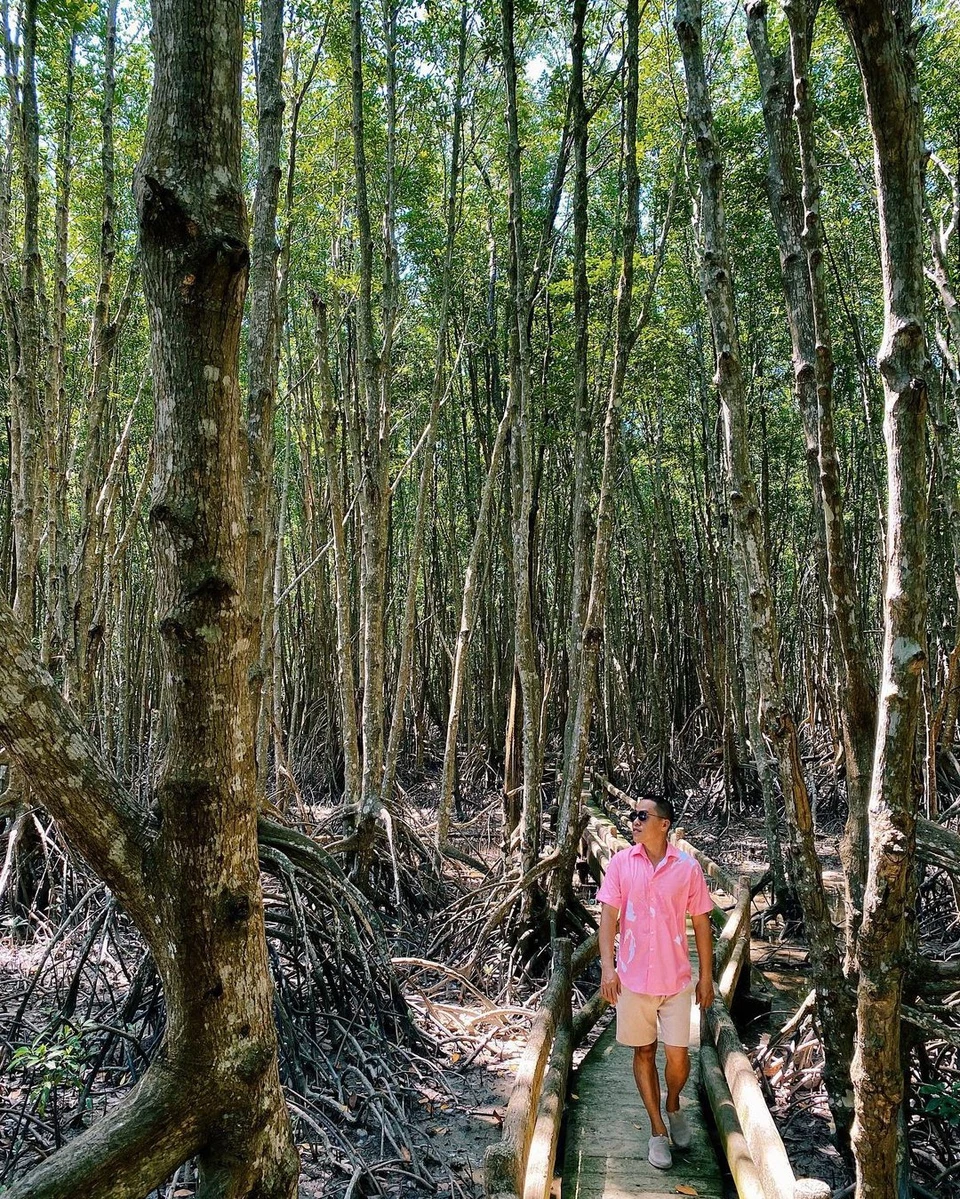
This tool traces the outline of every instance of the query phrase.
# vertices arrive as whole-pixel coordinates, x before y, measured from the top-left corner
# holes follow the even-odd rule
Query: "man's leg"
[[[665,1045],[666,1064],[665,1073],[665,1078],[667,1090],[666,1109],[668,1113],[674,1113],[678,1111],[680,1106],[680,1094],[689,1077],[690,1071],[690,1061],[688,1049],[682,1046]]]
[[[667,1130],[661,1112],[661,1095],[660,1082],[656,1066],[657,1041],[639,1047],[634,1048],[633,1070],[637,1087],[651,1122],[652,1135],[658,1136],[666,1135]]]

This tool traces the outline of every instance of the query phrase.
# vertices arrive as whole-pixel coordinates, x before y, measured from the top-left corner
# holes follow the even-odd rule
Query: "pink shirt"
[[[617,852],[610,861],[596,899],[620,910],[620,936],[616,970],[624,987],[637,993],[652,995],[673,995],[685,989],[692,979],[686,932],[686,914],[698,915],[711,912],[713,905],[701,867],[690,855],[668,843],[665,857],[654,867],[643,845],[634,845]]]

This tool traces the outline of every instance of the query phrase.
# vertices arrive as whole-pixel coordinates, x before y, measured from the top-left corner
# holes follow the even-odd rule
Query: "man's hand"
[[[601,962],[601,981],[600,992],[603,998],[611,1005],[615,1005],[619,996],[621,987],[614,963],[615,938],[619,919],[619,908],[603,902],[598,936]]]
[[[702,1010],[712,1006],[714,999],[714,986],[712,978],[709,974],[701,975],[698,981],[696,989],[696,1001]]]
[[[616,1005],[620,992],[621,986],[620,979],[614,967],[603,967],[602,972],[600,990],[601,995],[608,1004],[612,1005]]]

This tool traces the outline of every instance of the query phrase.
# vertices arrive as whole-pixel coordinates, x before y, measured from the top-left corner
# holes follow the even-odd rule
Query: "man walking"
[[[702,1008],[713,1004],[712,941],[709,914],[713,906],[700,865],[688,854],[668,843],[668,832],[676,816],[669,799],[642,798],[631,815],[634,845],[613,855],[597,897],[602,904],[599,938],[602,968],[601,995],[617,1008],[617,1042],[634,1047],[633,1069],[635,1081],[652,1126],[647,1159],[661,1170],[672,1166],[671,1137],[677,1150],[689,1147],[693,1134],[686,1115],[680,1109],[680,1093],[690,1074],[688,1043],[693,986],[686,932],[686,914],[691,915],[700,967],[695,999]],[[661,1113],[661,1091],[656,1062],[658,1020],[665,1049],[666,1112],[670,1133]],[[618,922],[620,927],[619,953],[614,967],[614,948]]]

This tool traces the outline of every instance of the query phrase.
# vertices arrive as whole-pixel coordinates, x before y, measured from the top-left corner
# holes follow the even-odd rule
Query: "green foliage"
[[[918,1091],[924,1098],[924,1109],[927,1113],[960,1130],[960,1082],[956,1079],[949,1079],[941,1081],[919,1084]]]
[[[57,1033],[49,1036],[42,1034],[30,1044],[18,1047],[12,1055],[6,1071],[11,1074],[22,1073],[28,1078],[31,1100],[42,1118],[55,1088],[64,1087],[80,1090],[82,1086],[82,1073],[88,1057],[83,1042],[84,1028],[67,1022],[62,1025]]]

